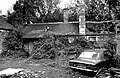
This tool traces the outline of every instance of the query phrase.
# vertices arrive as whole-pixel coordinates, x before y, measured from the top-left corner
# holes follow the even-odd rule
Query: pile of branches
[[[62,55],[67,56],[72,52],[74,55],[75,53],[75,57],[79,56],[79,54],[84,50],[82,49],[90,48],[89,40],[88,42],[85,38],[81,37],[75,37],[73,42],[71,44],[68,40],[68,37],[66,36],[58,36],[52,35],[46,34],[48,35],[44,35],[43,38],[39,39],[39,40],[34,42],[34,47],[32,53],[32,58],[37,60],[42,59],[55,59],[60,56]]]

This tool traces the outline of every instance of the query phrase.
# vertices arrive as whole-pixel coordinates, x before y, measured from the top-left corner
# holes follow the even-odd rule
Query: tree
[[[112,15],[113,19],[118,20],[120,20],[120,1],[118,0],[106,0],[106,2],[109,6],[110,10],[110,12]]]
[[[58,9],[55,9],[53,13],[52,12],[48,13],[43,17],[38,18],[37,21],[40,22],[38,21],[45,22],[62,22],[63,20],[63,12],[60,8],[56,8]],[[43,20],[40,19],[43,18]]]
[[[86,13],[86,17],[88,21],[97,21],[110,20],[114,20],[112,19],[119,20],[120,18],[120,1],[118,0],[90,0],[89,3],[85,4],[87,5]]]
[[[32,22],[32,23],[45,22],[46,17],[49,13],[50,14],[49,17],[49,19],[53,18],[52,16],[55,10],[58,8],[57,5],[59,2],[59,0],[20,0],[16,1],[16,2],[13,7],[14,11],[13,13],[9,13],[8,11],[8,22],[14,25],[23,25],[28,24]]]
[[[65,8],[68,8],[69,9],[68,20],[69,21],[78,21],[79,15],[77,11],[77,8],[76,3],[71,0],[68,2],[70,3],[67,3]]]
[[[115,11],[115,12],[114,11],[114,10],[116,7],[115,8],[116,4],[115,6],[116,2],[113,2],[113,5],[112,3],[111,5],[112,2],[110,0],[108,1],[111,3],[108,4],[107,0],[106,2],[102,0],[83,0],[85,4],[86,7],[84,8],[86,9],[85,13],[86,21],[101,21],[105,20],[103,21],[108,20],[112,20],[113,18],[111,11],[112,12],[113,12],[115,13],[116,12],[117,14],[120,14],[118,13],[117,12],[119,12],[120,11]],[[77,22],[78,19],[79,13],[78,9],[79,10],[80,7],[81,9],[80,4],[81,6],[80,1],[82,0],[77,0],[77,3],[73,3],[71,2],[70,4],[66,4],[69,6],[67,6],[71,11],[70,12],[72,13],[69,13],[69,20],[71,21],[72,20],[76,20]],[[113,7],[114,5],[114,9],[112,9],[109,7]],[[77,18],[75,18],[76,16]]]
[[[19,57],[28,57],[29,55],[29,53],[24,49],[23,44],[23,39],[21,39],[22,35],[23,34],[19,31],[10,31],[12,32],[8,32],[8,33],[4,40],[3,45],[4,49],[3,47],[3,53],[2,51],[1,56],[6,57],[4,56],[10,57],[8,56],[12,57],[10,56]]]
[[[79,16],[78,15],[77,11],[75,7],[70,7],[69,10],[70,8],[70,12],[68,17],[68,21],[78,21]]]
[[[97,21],[110,20],[112,19],[110,13],[109,6],[105,3],[100,0],[93,0],[89,1],[89,3],[87,4],[86,13],[86,20],[91,21]]]
[[[8,53],[8,55],[12,53],[12,55],[17,54],[22,56],[22,54],[27,56],[29,55],[28,52],[24,51],[23,42],[21,38],[23,34],[23,32],[22,32],[26,24],[30,24],[31,22],[33,23],[48,22],[61,21],[63,17],[62,16],[62,10],[61,12],[59,8],[57,8],[57,4],[59,3],[59,0],[20,0],[16,1],[16,2],[13,7],[14,11],[13,13],[8,12],[8,16],[7,21],[13,25],[16,30],[9,33],[8,37],[5,38],[5,42],[4,42],[6,49],[5,53],[4,51],[3,54],[3,55]],[[53,19],[54,21],[51,20]]]
[[[14,26],[16,27],[14,28],[19,28],[20,25],[24,26],[22,25],[29,23],[31,23],[29,22],[35,20],[36,16],[35,17],[34,9],[35,7],[33,5],[33,1],[31,0],[26,1],[28,0],[19,0],[18,2],[17,0],[13,7],[14,11],[13,13],[9,13],[8,11],[8,22],[12,24]]]

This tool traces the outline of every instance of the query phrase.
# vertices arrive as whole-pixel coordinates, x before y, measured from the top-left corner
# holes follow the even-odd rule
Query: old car
[[[86,71],[96,72],[100,71],[100,69],[109,65],[109,59],[105,58],[104,57],[104,51],[106,51],[106,49],[89,49],[91,50],[86,50],[82,52],[78,58],[73,59],[69,61],[69,64],[70,68],[75,69]]]

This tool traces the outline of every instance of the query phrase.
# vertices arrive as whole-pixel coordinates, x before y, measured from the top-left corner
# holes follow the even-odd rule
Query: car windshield
[[[79,57],[85,58],[98,59],[99,57],[99,53],[97,52],[82,52],[80,56]]]

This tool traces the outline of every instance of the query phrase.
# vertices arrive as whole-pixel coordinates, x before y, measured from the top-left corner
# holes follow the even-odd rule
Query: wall
[[[4,30],[0,30],[0,55],[5,48],[3,44],[4,39],[8,32],[9,31]]]

